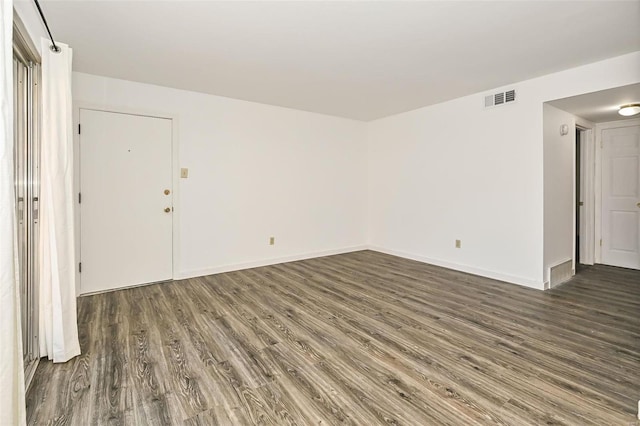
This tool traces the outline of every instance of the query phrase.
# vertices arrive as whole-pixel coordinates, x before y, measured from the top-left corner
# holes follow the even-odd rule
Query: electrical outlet
[[[455,247],[457,248],[461,248],[461,240],[457,239],[455,241]]]
[[[275,237],[270,237],[269,241],[269,245],[274,245],[275,243]]]
[[[180,177],[183,178],[188,178],[188,168],[181,168]]]

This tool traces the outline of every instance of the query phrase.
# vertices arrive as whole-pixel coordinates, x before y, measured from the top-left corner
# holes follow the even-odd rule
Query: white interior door
[[[84,109],[80,109],[80,221],[81,293],[88,293],[172,279],[172,121],[168,119]]]
[[[603,130],[602,137],[603,142],[602,161],[602,263],[615,266],[640,269],[640,125],[620,128]]]

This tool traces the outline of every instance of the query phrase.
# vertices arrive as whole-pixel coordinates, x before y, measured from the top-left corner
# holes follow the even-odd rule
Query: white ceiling
[[[363,120],[371,120],[634,51],[640,50],[640,1],[511,1],[350,2],[130,1],[45,1],[41,2],[55,38],[74,48],[74,69],[78,71]]]
[[[628,119],[638,119],[638,115],[629,117],[625,117],[618,114],[619,106],[634,103],[640,103],[640,84],[635,84],[616,88],[595,92],[553,101],[548,103],[558,108],[583,118],[594,123],[598,123]]]

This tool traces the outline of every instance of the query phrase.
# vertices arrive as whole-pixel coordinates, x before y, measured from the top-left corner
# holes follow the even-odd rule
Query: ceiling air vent
[[[510,91],[496,93],[491,95],[486,95],[484,98],[484,104],[485,108],[502,105],[506,103],[514,102],[516,98],[515,90],[508,90]]]

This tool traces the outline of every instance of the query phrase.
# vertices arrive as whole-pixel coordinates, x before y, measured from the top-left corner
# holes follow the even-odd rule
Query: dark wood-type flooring
[[[63,365],[42,361],[27,396],[28,424],[129,425],[299,424],[304,425],[356,424],[467,425],[477,424],[526,425],[635,425],[640,388],[640,272],[603,266],[587,267],[570,282],[552,291],[542,292],[369,251],[364,251],[105,293],[79,299],[79,329],[83,355]]]

